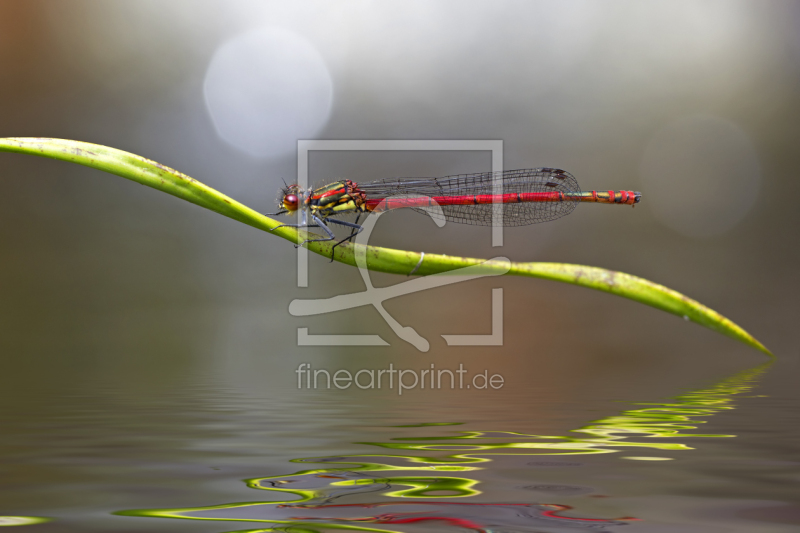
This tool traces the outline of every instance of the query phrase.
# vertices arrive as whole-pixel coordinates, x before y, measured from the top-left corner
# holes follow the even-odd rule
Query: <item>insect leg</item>
[[[299,224],[283,224],[276,226],[269,231],[273,231],[276,229],[283,227],[305,228],[310,227],[319,227],[319,225],[317,224],[308,224],[304,221],[303,223]],[[275,213],[278,214],[282,214],[280,213]],[[287,212],[289,211],[285,211],[283,212]]]
[[[276,229],[283,227],[304,228],[317,227],[321,227],[317,224],[283,224],[276,226],[269,231],[273,231]]]
[[[314,239],[306,239],[302,243],[294,245],[296,249],[297,248],[308,242],[319,242],[330,241],[335,239],[335,235],[328,227],[323,220],[319,218],[314,214],[312,213],[312,218],[316,223],[316,224],[301,227],[320,227],[328,236],[328,238]],[[302,226],[294,226],[296,227],[300,227]],[[326,220],[329,222],[331,220]]]
[[[358,212],[354,224],[358,226],[358,222],[362,213],[360,212]],[[354,236],[356,233],[356,228],[354,228],[351,232],[351,236]]]
[[[356,236],[363,230],[363,226],[356,223],[353,223],[332,219],[329,219],[328,222],[348,227],[353,228],[350,235],[336,243],[332,248],[331,261],[332,263],[334,254],[335,247],[354,238]],[[356,222],[359,220],[357,216]],[[360,218],[360,212],[359,215]]]

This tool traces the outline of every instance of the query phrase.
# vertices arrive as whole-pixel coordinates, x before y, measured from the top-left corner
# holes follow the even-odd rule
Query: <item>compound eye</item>
[[[283,205],[286,210],[291,211],[296,211],[298,208],[298,199],[297,195],[293,194],[289,194],[284,197],[283,201]]]

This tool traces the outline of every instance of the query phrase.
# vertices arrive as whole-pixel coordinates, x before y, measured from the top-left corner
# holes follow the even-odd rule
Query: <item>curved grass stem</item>
[[[281,223],[262,214],[180,172],[140,156],[105,146],[70,140],[43,138],[0,138],[0,151],[21,153],[68,161],[111,173],[167,193],[243,223],[276,235],[297,244],[307,239],[307,232],[289,227],[277,228]],[[618,295],[682,317],[728,336],[772,356],[767,348],[743,329],[715,311],[669,288],[632,275],[589,266],[558,263],[535,263],[512,263],[508,274],[540,278],[572,284]],[[369,270],[406,275],[417,267],[415,275],[428,275],[450,271],[482,263],[488,272],[508,269],[508,262],[486,262],[482,259],[458,257],[426,253],[421,266],[421,253],[368,246],[359,250],[366,255],[366,263]],[[334,250],[333,259],[356,267],[356,252],[362,244],[343,244]],[[333,242],[312,242],[305,245],[308,249],[325,257],[331,258]]]

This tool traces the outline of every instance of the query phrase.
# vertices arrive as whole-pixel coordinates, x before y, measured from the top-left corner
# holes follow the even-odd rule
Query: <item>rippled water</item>
[[[800,472],[800,461],[782,429],[759,423],[759,412],[791,411],[780,399],[757,394],[760,380],[773,369],[769,362],[662,401],[619,401],[619,411],[595,414],[590,404],[552,398],[552,411],[542,410],[549,393],[501,392],[484,406],[465,395],[454,395],[433,409],[431,397],[412,397],[403,401],[373,395],[368,399],[311,391],[300,394],[288,387],[262,394],[198,384],[180,391],[133,403],[109,390],[95,389],[66,397],[54,410],[51,404],[38,415],[15,419],[9,403],[5,403],[4,458],[3,498],[9,513],[3,525],[21,525],[27,516],[51,520],[27,527],[31,531],[273,531],[304,532],[333,530],[410,532],[421,531],[551,532],[584,530],[613,532],[794,531],[800,523],[800,508],[792,504]],[[588,415],[582,424],[554,435],[534,431]],[[36,398],[28,398],[27,413],[37,409]]]

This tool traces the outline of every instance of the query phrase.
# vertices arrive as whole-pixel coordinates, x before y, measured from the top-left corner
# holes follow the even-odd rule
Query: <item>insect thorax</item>
[[[307,201],[308,208],[313,212],[317,212],[325,216],[339,213],[356,212],[361,212],[365,211],[366,194],[357,188],[357,184],[349,180],[342,180],[314,190]]]

